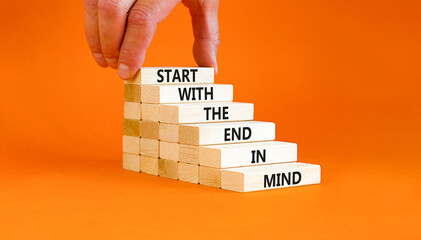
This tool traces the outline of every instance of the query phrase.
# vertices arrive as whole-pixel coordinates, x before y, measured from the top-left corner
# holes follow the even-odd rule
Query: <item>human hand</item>
[[[219,0],[102,0],[85,0],[85,31],[89,46],[96,61],[101,67],[110,67],[114,69],[118,69],[119,76],[123,79],[128,79],[132,77],[142,65],[144,61],[146,50],[150,44],[158,23],[164,20],[175,6],[181,1],[189,9],[192,19],[194,38],[193,53],[196,63],[200,66],[207,66],[214,67],[217,73],[217,64],[216,57],[219,44],[218,10]]]

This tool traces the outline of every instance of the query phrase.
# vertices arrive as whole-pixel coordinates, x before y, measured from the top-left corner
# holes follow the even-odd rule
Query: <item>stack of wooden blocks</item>
[[[275,141],[275,123],[269,122],[253,121],[254,107],[251,103],[233,103],[233,85],[214,84],[214,68],[163,68],[141,68],[133,79],[125,81],[124,92],[125,101],[124,110],[123,167],[125,169],[198,184],[242,192],[314,184],[320,183],[321,170],[319,165],[301,163],[297,162],[297,145],[293,143]]]

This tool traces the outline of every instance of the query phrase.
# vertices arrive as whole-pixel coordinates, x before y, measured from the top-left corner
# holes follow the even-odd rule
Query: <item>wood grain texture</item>
[[[178,144],[179,138],[179,129],[178,131],[179,125],[174,124],[160,123],[159,124],[159,139],[163,141],[172,142],[177,142]]]
[[[217,168],[210,167],[204,166],[199,166],[199,184],[203,185],[208,186],[219,188],[221,187],[221,170]]]
[[[148,121],[142,121],[144,120],[140,121],[140,135],[142,138],[155,139],[159,140],[159,124],[158,122]]]
[[[195,84],[191,85],[142,85],[141,92],[141,99],[142,103],[167,103],[202,102],[228,102],[232,101],[233,97],[233,86],[228,84]],[[211,93],[213,94],[205,94],[205,92]]]
[[[178,162],[176,161],[165,159],[158,159],[158,172],[159,176],[167,178],[169,178],[177,180],[178,178]]]
[[[129,119],[141,120],[142,111],[141,104],[142,103],[132,102],[125,102],[124,105],[124,118]]]
[[[130,136],[140,137],[140,120],[128,119],[124,119],[123,122],[123,135]]]
[[[150,174],[153,175],[158,176],[158,158],[144,156],[140,156],[140,169],[142,173]]]
[[[141,102],[141,88],[139,85],[129,84],[125,84],[124,87],[124,98],[125,102]]]
[[[154,84],[183,84],[206,83],[214,83],[214,69],[206,67],[193,67],[195,68],[187,67],[141,67],[132,79],[127,80],[123,81],[127,84],[135,84],[139,85]]]
[[[196,124],[188,124],[180,125],[179,130],[179,143],[190,145],[203,145],[220,144],[244,142],[267,141],[275,139],[275,124],[271,122],[249,121],[245,121],[241,122],[208,123]],[[241,136],[248,136],[248,138],[234,137],[239,135],[235,134],[237,133]],[[251,130],[244,134],[244,130],[247,129]]]
[[[180,181],[183,181],[197,184],[199,181],[199,166],[196,164],[192,164],[180,162],[178,164],[178,177]]]
[[[159,156],[159,141],[156,139],[154,139],[140,138],[140,155],[145,156],[158,158]]]
[[[158,122],[159,116],[159,104],[142,103],[141,107],[142,109],[142,120]]]
[[[159,111],[159,121],[162,122],[175,124],[192,123],[218,122],[241,121],[253,120],[254,109],[252,103],[223,102],[212,102],[210,103],[194,103],[172,104],[161,104]]]
[[[222,169],[221,172],[221,187],[224,189],[241,192],[246,192],[281,188],[315,184],[320,183],[320,179],[321,169],[319,165],[302,163],[280,163],[278,164],[262,165],[258,166],[234,168]]]
[[[269,141],[265,142],[261,142],[241,143],[217,145],[201,146],[199,152],[199,164],[201,165],[219,168],[225,168],[255,165],[269,164],[287,162],[293,162],[297,161],[297,144],[293,143],[274,141]]]
[[[178,158],[180,162],[188,163],[193,164],[198,164],[199,162],[199,146],[198,146],[179,144],[179,158]]]
[[[160,149],[159,153],[159,157],[165,159],[171,160],[178,161],[179,157],[179,144],[174,142],[171,142],[159,141],[159,149]]]
[[[137,154],[123,153],[123,169],[139,172],[140,172],[140,155]]]
[[[123,135],[123,152],[126,153],[136,154],[139,155],[140,153],[140,139],[139,137],[127,136]]]

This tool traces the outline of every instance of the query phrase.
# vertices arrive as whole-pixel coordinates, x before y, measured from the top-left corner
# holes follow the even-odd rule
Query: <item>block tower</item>
[[[275,123],[269,122],[253,121],[254,104],[233,102],[233,86],[225,84],[214,84],[214,68],[157,68],[141,68],[134,78],[125,82],[124,89],[125,102],[124,107],[123,169],[209,186],[241,192],[255,191],[320,183],[321,170],[319,165],[301,163],[297,162],[297,145],[293,143],[275,141]]]

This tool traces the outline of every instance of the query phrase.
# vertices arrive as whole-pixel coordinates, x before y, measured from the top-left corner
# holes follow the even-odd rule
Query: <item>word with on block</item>
[[[129,80],[125,80],[125,84],[138,84],[136,85],[145,84],[181,84],[204,83],[214,83],[214,69],[206,67],[197,67],[193,68],[181,67],[143,67],[137,72],[133,78]]]
[[[275,164],[246,167],[223,169],[221,171],[221,188],[234,191],[243,192],[256,191],[270,189],[305,185],[316,184],[320,183],[321,170],[319,165],[302,163],[285,163],[281,164]]]
[[[199,124],[187,124],[179,126],[179,141],[181,144],[196,145],[205,145],[229,143],[245,142],[264,141],[275,140],[275,124],[271,122],[249,121],[244,121],[242,122],[207,123]]]
[[[233,86],[226,84],[197,84],[195,85],[146,85],[142,86],[141,91],[141,99],[142,103],[173,103],[196,102],[208,102],[215,101],[213,102],[233,101]]]
[[[218,122],[235,121],[244,121],[253,119],[253,110],[254,112],[253,104],[249,103],[223,102],[214,102],[210,103],[194,103],[172,104],[161,104],[159,107],[159,120],[160,122],[176,124],[193,123]]]

